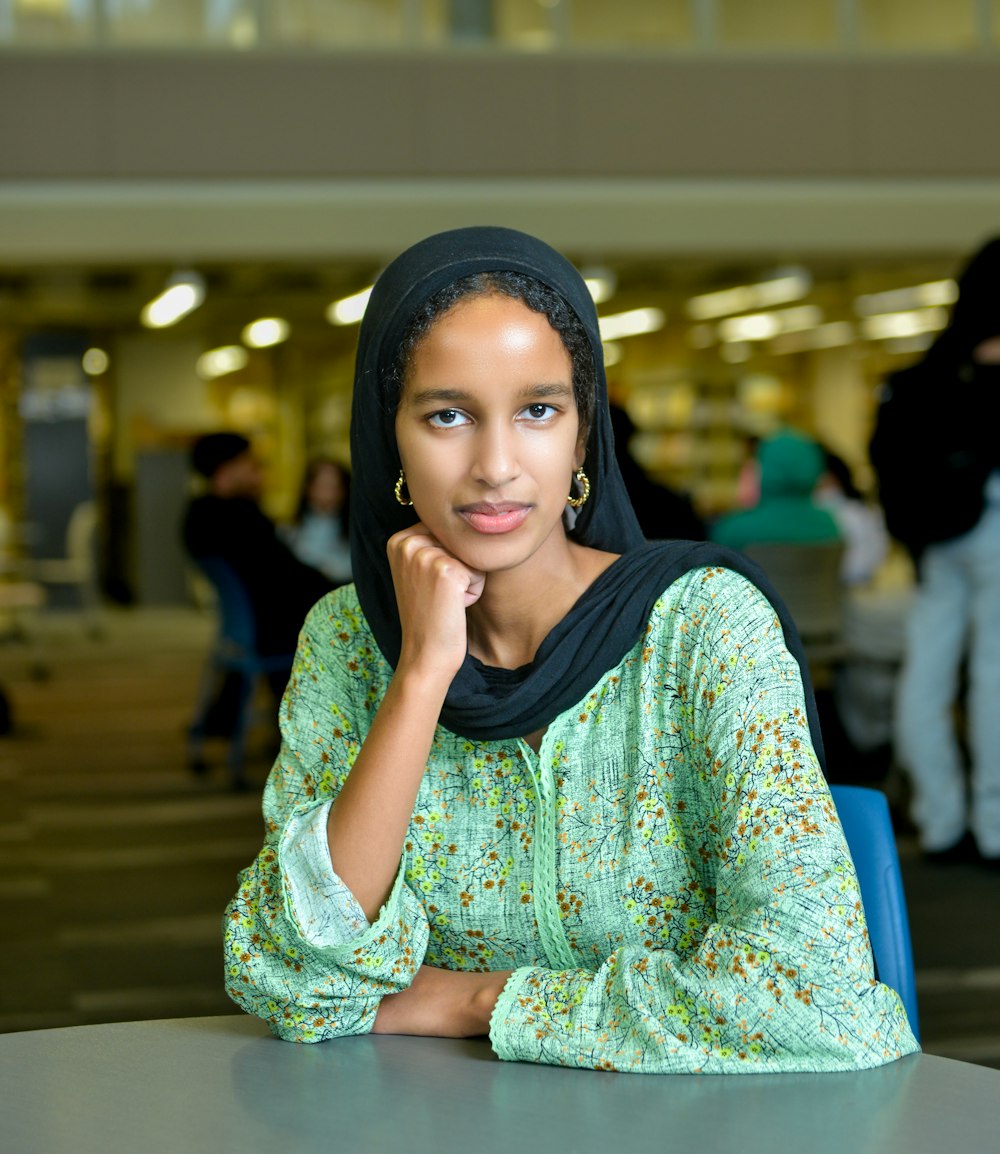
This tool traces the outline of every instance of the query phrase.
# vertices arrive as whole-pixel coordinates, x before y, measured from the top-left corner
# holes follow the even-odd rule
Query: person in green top
[[[311,1043],[365,1032],[488,1037],[499,1058],[635,1072],[759,1072],[855,1069],[883,1064],[918,1049],[898,995],[876,980],[855,872],[822,771],[814,705],[795,628],[762,574],[743,557],[706,543],[644,543],[615,463],[596,314],[579,273],[547,244],[509,229],[474,228],[436,235],[409,249],[382,273],[370,300],[359,340],[352,421],[352,551],[355,582],[322,599],[306,620],[281,713],[283,744],[264,792],[265,845],[241,878],[226,915],[226,986],[234,1000],[284,1039]]]
[[[741,549],[754,544],[783,542],[798,543],[834,542],[842,539],[841,531],[831,511],[815,500],[816,489],[826,470],[825,453],[816,442],[796,431],[787,429],[763,439],[757,449],[756,459],[759,475],[759,499],[754,507],[722,516],[710,529],[711,539],[730,548]]]

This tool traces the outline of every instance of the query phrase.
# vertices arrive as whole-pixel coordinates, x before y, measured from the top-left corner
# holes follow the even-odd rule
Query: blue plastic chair
[[[244,767],[246,740],[250,724],[251,708],[259,679],[273,673],[289,674],[295,654],[263,655],[258,652],[256,621],[251,601],[242,580],[228,562],[218,557],[197,558],[197,563],[216,591],[219,616],[219,630],[208,657],[200,688],[194,720],[188,730],[188,747],[189,763],[193,771],[200,774],[205,772],[204,747],[208,714],[220,681],[220,676],[235,674],[239,677],[240,689],[234,729],[229,739],[228,764],[234,789],[245,786]]]
[[[919,1038],[915,975],[908,916],[895,837],[887,801],[883,793],[874,789],[848,785],[832,785],[831,791],[857,872],[870,939],[880,980],[898,992],[902,1001],[914,1034]]]

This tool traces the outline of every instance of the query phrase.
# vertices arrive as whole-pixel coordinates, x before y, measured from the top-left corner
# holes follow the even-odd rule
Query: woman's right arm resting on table
[[[451,556],[419,524],[392,536],[387,548],[403,633],[400,659],[356,761],[330,810],[328,826],[331,866],[361,906],[369,923],[374,922],[390,893],[400,865],[404,842],[445,695],[467,652],[466,609],[480,597],[485,578]],[[407,989],[382,999],[373,1028],[377,1032],[464,1036],[488,1032],[491,1011],[506,979],[506,974],[458,973],[422,966]]]
[[[282,711],[283,747],[264,796],[269,840],[253,865],[241,875],[241,888],[227,911],[228,992],[250,1012],[265,1018],[279,1035],[307,1041],[376,1029],[423,1033],[431,1012],[443,1034],[485,1033],[492,1005],[507,975],[452,974],[420,967],[427,941],[427,918],[418,900],[402,882],[400,866],[404,839],[447,689],[466,653],[465,610],[482,591],[482,576],[465,569],[416,526],[392,538],[389,551],[404,630],[401,657],[382,701],[356,701],[358,661],[349,644],[361,621],[322,620],[332,603],[320,602],[304,627]],[[329,813],[330,862],[336,875],[360,906],[370,929],[343,945],[311,946],[297,921],[284,868],[287,828],[296,811],[334,796]],[[359,746],[350,717],[357,710],[376,711],[370,730]],[[303,1002],[306,971],[321,978]],[[320,722],[324,711],[336,715],[332,727]],[[406,998],[382,1000],[416,987]],[[322,733],[331,732],[334,749]]]

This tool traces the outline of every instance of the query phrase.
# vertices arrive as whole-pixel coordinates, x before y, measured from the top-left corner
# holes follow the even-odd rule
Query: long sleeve
[[[647,833],[661,844],[646,859],[669,867],[670,858],[686,859],[688,883],[667,893],[653,870],[625,869],[602,893],[609,919],[623,914],[644,930],[641,942],[621,945],[595,964],[576,967],[522,966],[511,976],[497,1004],[490,1031],[494,1047],[502,1058],[647,1072],[823,1071],[880,1065],[917,1048],[897,995],[876,982],[855,870],[809,739],[799,669],[788,653],[772,610],[757,590],[741,579],[724,596],[712,595],[709,582],[689,582],[679,607],[685,626],[650,639],[645,649],[647,685],[660,685],[655,700],[673,697],[673,708],[649,722],[663,721],[655,745],[656,771],[640,780],[626,816],[632,827],[618,844],[641,843]],[[662,821],[671,806],[678,818]]]
[[[225,912],[226,986],[231,997],[249,1012],[266,1019],[276,1034],[289,1040],[312,1041],[370,1031],[382,996],[407,988],[422,961],[427,942],[427,920],[422,905],[405,882],[401,868],[387,902],[373,924],[336,945],[319,945],[306,900],[294,901],[295,888],[305,879],[290,877],[289,870],[301,870],[302,848],[297,841],[313,810],[327,805],[342,785],[358,751],[374,704],[365,677],[359,675],[358,657],[375,664],[380,659],[369,650],[359,655],[357,605],[339,594],[324,599],[310,614],[300,637],[295,664],[281,710],[283,745],[266,786],[263,807],[267,835],[263,849],[249,868],[241,872],[238,891]]]

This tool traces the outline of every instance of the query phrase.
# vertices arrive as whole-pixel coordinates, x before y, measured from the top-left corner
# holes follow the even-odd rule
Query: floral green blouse
[[[800,675],[770,604],[751,583],[727,569],[699,569],[670,584],[653,609],[644,638],[575,706],[551,721],[537,755],[523,740],[470,741],[438,725],[391,895],[371,926],[334,874],[325,848],[326,886],[309,874],[302,828],[336,796],[356,757],[392,674],[364,620],[353,586],[342,587],[316,605],[304,627],[282,711],[283,745],[264,792],[265,845],[241,878],[226,915],[226,982],[230,996],[284,1039],[308,1042],[368,1032],[382,996],[406,988],[421,963],[459,970],[513,970],[492,1015],[490,1042],[500,1058],[638,1072],[829,1071],[877,1066],[918,1049],[897,994],[876,981],[856,876],[829,792],[810,742]],[[340,905],[342,929],[333,935],[321,925],[324,908]]]

